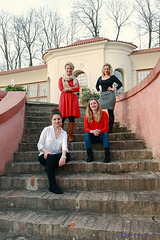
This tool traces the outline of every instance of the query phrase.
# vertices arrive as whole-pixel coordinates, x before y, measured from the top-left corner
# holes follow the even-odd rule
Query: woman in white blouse
[[[39,161],[42,165],[46,166],[46,170],[49,182],[49,191],[58,194],[62,194],[63,192],[61,188],[57,186],[55,176],[55,168],[60,167],[66,164],[66,162],[70,161],[70,154],[68,153],[67,142],[67,133],[61,128],[62,124],[62,117],[61,113],[58,108],[53,108],[51,111],[51,119],[52,125],[44,128],[40,136],[39,141],[37,145],[39,152]]]

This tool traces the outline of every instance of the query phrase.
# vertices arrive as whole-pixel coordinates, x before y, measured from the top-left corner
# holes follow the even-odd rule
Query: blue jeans
[[[104,148],[109,148],[109,140],[108,133],[106,132],[103,133],[98,136],[96,136],[93,134],[86,132],[85,131],[84,139],[85,137],[85,141],[86,149],[92,148],[92,143],[103,143]]]

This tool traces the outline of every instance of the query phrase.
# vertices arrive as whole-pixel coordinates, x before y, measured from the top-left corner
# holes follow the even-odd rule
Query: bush
[[[7,87],[6,85],[5,91],[26,91],[25,87],[18,85],[13,85],[15,86],[9,85]]]
[[[98,93],[93,90],[92,91],[88,88],[85,88],[83,91],[81,99],[82,104],[86,106],[87,106],[88,101],[93,97],[97,99],[101,98],[100,97],[99,93]]]

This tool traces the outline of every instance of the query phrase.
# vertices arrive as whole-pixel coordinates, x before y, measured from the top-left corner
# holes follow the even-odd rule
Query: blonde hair
[[[109,67],[110,73],[111,76],[113,72],[113,70],[111,64],[106,63],[106,64],[103,65],[102,72],[102,76],[104,76],[104,67],[107,67],[105,66]]]
[[[68,64],[70,66],[70,68],[71,66],[74,71],[74,67],[73,63],[69,62],[68,61],[65,65],[65,69]]]
[[[94,98],[91,98],[88,102],[86,110],[86,117],[89,123],[92,123],[93,121],[93,113],[90,107],[90,103],[93,99],[94,100],[97,102],[98,105],[97,118],[98,123],[101,119],[102,117],[102,110],[99,102],[96,98],[92,97]]]

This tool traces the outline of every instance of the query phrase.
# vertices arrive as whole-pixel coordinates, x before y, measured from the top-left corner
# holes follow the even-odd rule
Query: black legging
[[[109,132],[112,132],[112,130],[114,122],[114,115],[113,110],[109,109],[108,108],[109,120]]]
[[[48,154],[47,156],[47,159],[44,158],[44,154],[40,155],[38,158],[40,163],[44,166],[46,166],[46,169],[49,182],[49,186],[51,187],[56,183],[55,176],[55,168],[58,168],[59,166],[59,161],[62,155],[62,153],[57,154],[52,155]],[[70,153],[67,152],[66,155],[66,162],[70,161]]]
[[[73,116],[69,116],[69,122],[75,122],[75,117]],[[64,123],[66,119],[66,117],[63,117],[62,119],[62,123]]]

